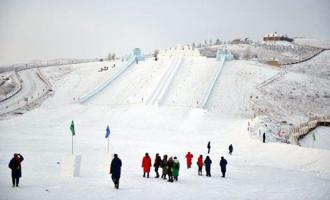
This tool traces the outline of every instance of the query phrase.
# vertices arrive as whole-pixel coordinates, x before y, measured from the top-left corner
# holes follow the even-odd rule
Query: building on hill
[[[293,40],[294,39],[290,38],[286,35],[281,35],[277,34],[277,32],[273,33],[269,33],[267,34],[263,37],[263,41],[285,41],[292,42]]]

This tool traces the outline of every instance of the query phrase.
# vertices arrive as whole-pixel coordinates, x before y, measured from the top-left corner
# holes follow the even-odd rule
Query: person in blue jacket
[[[211,167],[212,161],[209,156],[206,156],[205,160],[204,161],[205,168],[206,172],[206,176],[211,177]]]
[[[112,175],[111,177],[115,185],[115,188],[118,189],[119,189],[119,181],[121,174],[121,169],[122,163],[120,159],[119,159],[117,154],[114,154],[114,157],[111,163],[110,168],[110,174]]]

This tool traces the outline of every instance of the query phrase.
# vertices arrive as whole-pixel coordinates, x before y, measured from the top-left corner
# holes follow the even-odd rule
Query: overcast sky
[[[264,34],[275,31],[292,36],[300,36],[330,40],[330,0],[324,0],[115,0],[93,0],[88,1],[80,0],[0,0],[0,65],[18,63],[41,59],[42,60],[57,58],[92,58],[106,56],[110,51],[119,54],[127,54],[135,47],[140,47],[144,51],[151,51],[156,48],[163,48],[179,43],[201,42],[205,39],[214,39],[228,40],[248,37],[254,40],[260,40]]]

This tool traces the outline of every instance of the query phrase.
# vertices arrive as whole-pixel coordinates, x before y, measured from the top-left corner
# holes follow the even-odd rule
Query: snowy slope
[[[95,63],[72,65],[61,68],[49,68],[44,71],[51,80],[55,90],[55,95],[49,98],[39,107],[23,115],[0,121],[0,199],[96,199],[171,199],[308,199],[330,199],[330,151],[306,148],[292,145],[276,143],[262,143],[249,137],[247,131],[247,117],[254,112],[249,107],[251,94],[255,100],[256,86],[281,71],[269,66],[247,61],[231,61],[226,63],[222,74],[217,82],[207,107],[208,111],[191,109],[192,102],[197,98],[216,65],[212,59],[202,60],[187,59],[171,84],[164,106],[157,107],[144,105],[142,98],[149,96],[155,88],[166,68],[168,60],[159,61],[147,60],[133,66],[103,91],[85,104],[79,104],[73,99],[108,78],[111,72],[96,72],[103,64]],[[157,153],[177,156],[182,164],[178,183],[170,183],[154,178],[146,179],[142,178],[141,160],[145,152],[149,152],[152,157]],[[60,177],[61,161],[63,156],[71,153],[71,139],[69,127],[71,120],[75,121],[76,128],[75,145],[75,152],[82,155],[81,176],[73,179]],[[108,171],[100,167],[105,163],[106,141],[104,137],[106,124],[111,127],[110,146],[111,153],[118,153],[123,162],[121,185],[119,191],[114,190]],[[21,152],[25,158],[23,165],[23,175],[20,188],[11,188],[8,162],[14,152]],[[196,157],[200,154],[206,155],[206,143],[211,140],[212,178],[201,177],[197,176]],[[225,179],[220,177],[219,161],[221,155],[228,159],[228,173]],[[193,169],[186,170],[184,156],[188,150],[194,154]],[[229,144],[234,144],[234,154],[229,157],[227,150]],[[307,81],[299,73],[293,72],[302,81]],[[287,79],[296,79],[294,75]]]

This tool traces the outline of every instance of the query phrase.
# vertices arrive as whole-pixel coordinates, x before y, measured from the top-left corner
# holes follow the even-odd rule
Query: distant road
[[[37,69],[33,69],[25,70],[18,72],[23,81],[22,85],[22,89],[15,95],[0,103],[0,114],[2,114],[13,111],[25,105],[26,105],[26,103],[25,99],[27,99],[28,103],[35,100],[45,92],[46,88],[46,86],[42,81],[37,75],[36,73]]]

